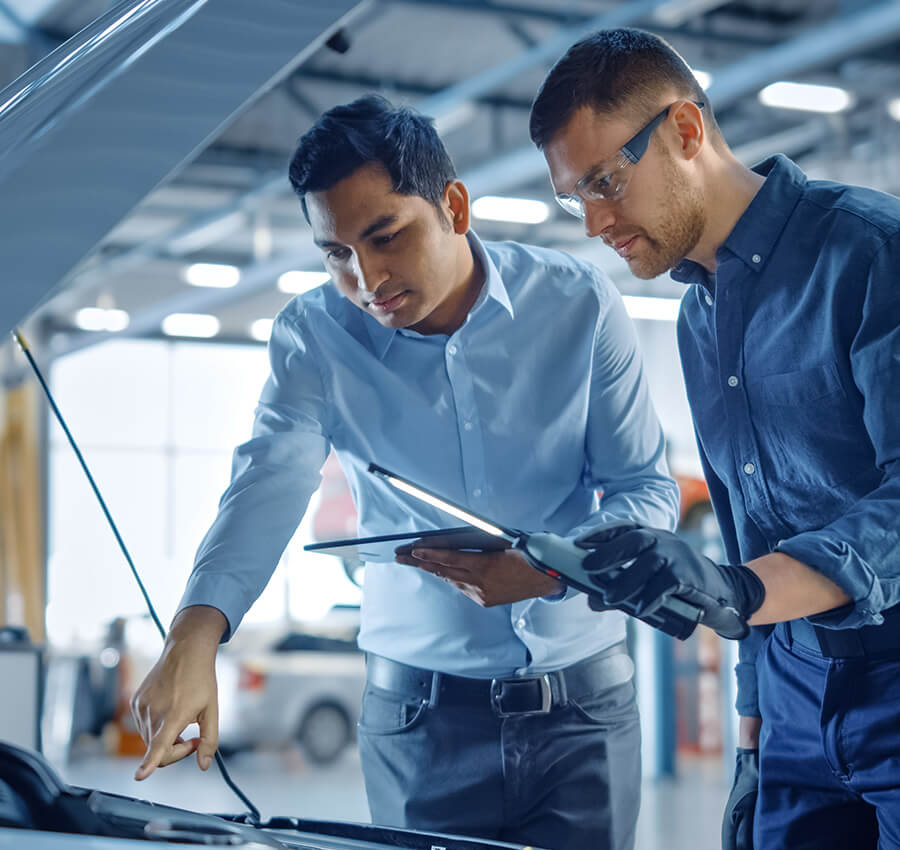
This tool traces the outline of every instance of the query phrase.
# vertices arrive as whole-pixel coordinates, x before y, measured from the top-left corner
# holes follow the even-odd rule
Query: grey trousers
[[[499,840],[551,850],[632,850],[640,799],[640,729],[633,685],[631,680],[609,686],[599,665],[596,692],[557,704],[546,714],[498,718],[487,699],[469,705],[428,700],[367,684],[359,727],[359,745],[370,811],[374,823]]]

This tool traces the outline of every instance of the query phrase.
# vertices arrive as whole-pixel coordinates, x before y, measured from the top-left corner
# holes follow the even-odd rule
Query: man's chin
[[[633,276],[642,280],[650,280],[660,276],[669,271],[674,266],[663,263],[650,264],[644,260],[633,259],[628,261],[628,267]]]

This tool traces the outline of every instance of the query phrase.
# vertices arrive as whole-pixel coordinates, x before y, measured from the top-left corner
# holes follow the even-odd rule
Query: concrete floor
[[[259,752],[236,755],[227,761],[230,774],[266,818],[276,815],[369,822],[357,752],[349,750],[334,764],[325,768],[311,768],[296,749],[279,753]],[[685,762],[677,780],[648,781],[644,786],[636,850],[717,850],[720,846],[720,821],[727,790],[719,762]],[[132,778],[138,761],[87,754],[78,757],[58,769],[67,782],[206,812],[239,812],[244,807],[223,782],[215,766],[202,774],[193,762],[170,766],[138,784]]]

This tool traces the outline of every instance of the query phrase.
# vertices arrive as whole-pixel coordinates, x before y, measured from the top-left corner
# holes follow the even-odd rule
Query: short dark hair
[[[304,197],[310,192],[327,190],[362,166],[373,163],[381,165],[388,173],[395,192],[406,195],[418,195],[439,209],[446,184],[456,178],[454,166],[430,119],[410,108],[395,106],[379,95],[370,94],[326,111],[300,139],[289,164],[289,177],[292,188],[300,199],[304,215],[309,219]]]
[[[535,97],[530,116],[530,135],[537,148],[543,148],[570,121],[576,111],[588,105],[600,113],[610,114],[627,107],[637,113],[639,118],[649,120],[658,109],[661,89],[672,89],[682,98],[703,102],[706,122],[714,137],[722,138],[706,95],[682,57],[664,40],[653,34],[638,29],[623,28],[597,31],[576,43],[552,67]]]

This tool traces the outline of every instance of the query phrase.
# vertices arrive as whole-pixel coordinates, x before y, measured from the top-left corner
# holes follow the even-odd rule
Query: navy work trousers
[[[760,739],[760,788],[754,826],[754,850],[900,850],[900,651],[895,650],[868,657],[828,658],[791,638],[790,628],[781,623],[766,642],[757,661],[762,728]]]
[[[597,692],[555,706],[544,715],[497,717],[487,699],[470,705],[435,704],[367,684],[359,728],[359,744],[368,800],[373,823],[479,837],[556,850],[632,850],[640,798],[640,729],[633,685],[631,679],[608,687],[599,682]]]

